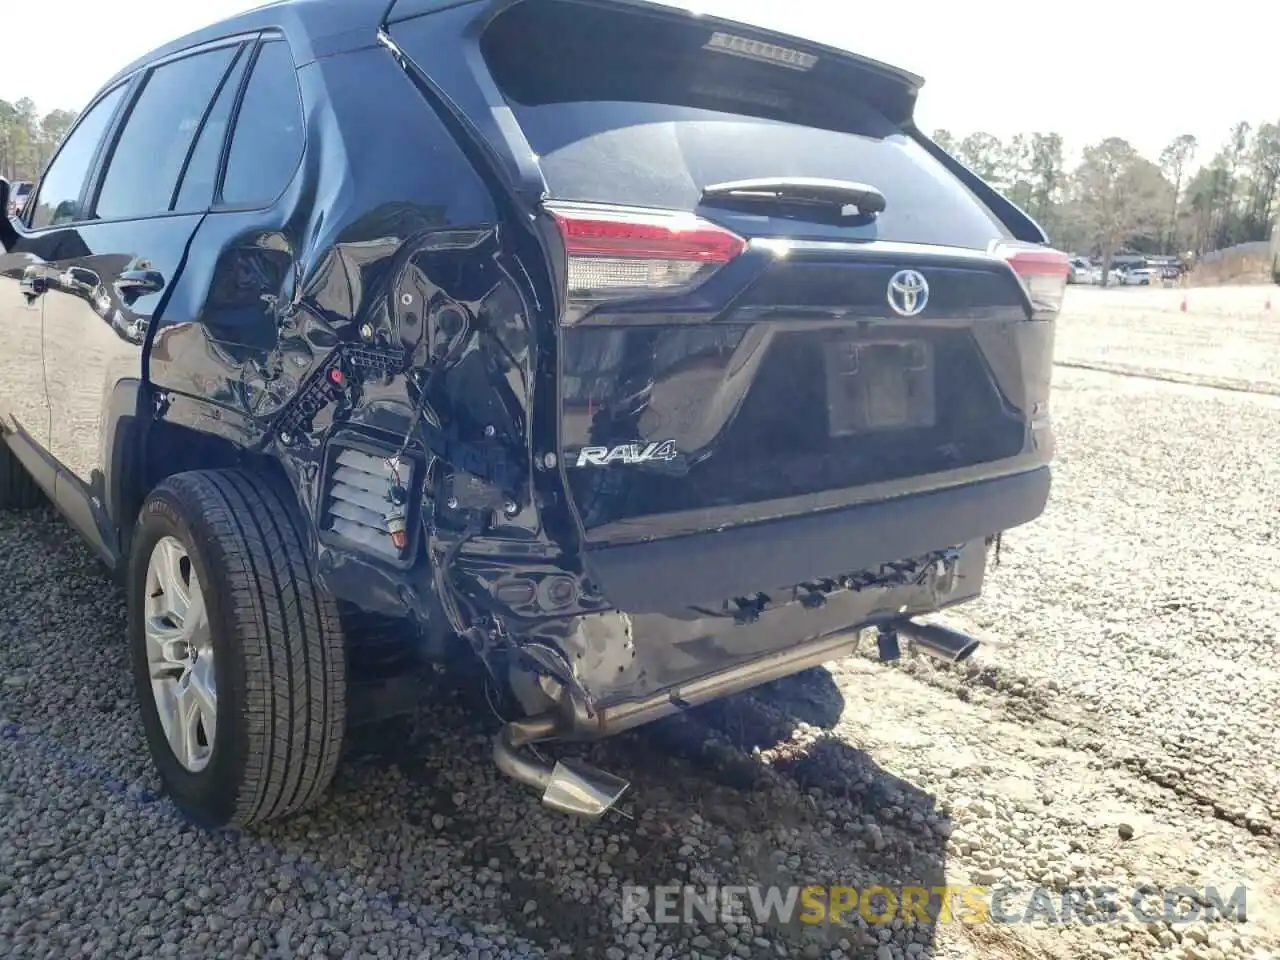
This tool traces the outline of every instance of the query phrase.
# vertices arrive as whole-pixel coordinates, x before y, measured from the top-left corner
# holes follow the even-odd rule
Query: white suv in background
[[[1126,285],[1150,285],[1161,279],[1161,271],[1149,265],[1137,264],[1122,269],[1120,273],[1120,282]]]
[[[11,184],[9,208],[5,213],[9,216],[18,216],[24,208],[27,200],[32,191],[34,184],[26,181],[17,181]]]

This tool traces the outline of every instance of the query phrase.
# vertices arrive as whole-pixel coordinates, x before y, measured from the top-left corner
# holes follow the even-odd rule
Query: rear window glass
[[[695,209],[705,185],[759,177],[820,177],[870,183],[886,195],[887,209],[875,222],[846,230],[851,236],[983,248],[1006,233],[988,209],[890,118],[911,110],[907,85],[839,58],[819,58],[785,46],[785,37],[768,47],[735,45],[711,27],[548,0],[529,0],[498,18],[481,41],[486,62],[538,158],[550,191],[555,198],[679,209]]]
[[[209,103],[237,51],[235,47],[223,47],[161,65],[148,76],[114,148],[96,203],[96,215],[103,219],[146,217],[167,211],[184,164]]]
[[[293,60],[288,47],[281,40],[264,44],[255,63],[235,122],[222,189],[222,202],[229,205],[268,205],[278,198],[295,174],[304,150],[303,118]]]

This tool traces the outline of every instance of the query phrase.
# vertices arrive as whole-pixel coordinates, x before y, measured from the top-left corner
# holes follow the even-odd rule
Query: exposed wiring
[[[431,366],[424,382],[419,385],[417,400],[414,413],[397,452],[388,460],[388,464],[398,464],[421,429],[425,417],[430,404],[430,400],[439,379],[444,373],[459,357],[470,341],[471,325],[465,313],[461,313],[464,319],[464,325],[451,339],[448,347],[431,358]],[[431,445],[424,436],[423,441],[424,446],[430,449]]]
[[[465,635],[471,630],[476,629],[476,623],[467,628],[458,605],[459,600],[470,608],[470,604],[446,575],[446,571],[450,569],[462,547],[483,528],[483,518],[473,516],[461,535],[450,544],[438,562],[434,564],[434,577],[440,602],[446,606],[446,615],[455,628]],[[472,607],[470,620],[478,620],[477,611]]]
[[[491,672],[485,677],[484,690],[486,702],[494,716],[501,723],[505,725],[508,721],[495,704],[493,700],[492,695],[496,681]]]

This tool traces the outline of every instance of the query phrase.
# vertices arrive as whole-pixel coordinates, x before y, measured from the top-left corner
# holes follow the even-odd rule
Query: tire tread
[[[244,662],[244,727],[248,742],[243,777],[231,822],[241,826],[279,818],[311,807],[324,796],[340,761],[345,727],[345,651],[336,603],[318,586],[304,541],[292,519],[295,512],[270,482],[242,471],[222,470],[177,475],[167,481],[181,502],[191,505],[193,531],[198,529],[209,560],[221,568],[227,590],[226,614]]]

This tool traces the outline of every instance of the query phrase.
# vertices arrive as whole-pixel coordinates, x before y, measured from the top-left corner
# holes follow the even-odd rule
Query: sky
[[[1122,136],[1154,160],[1172,137],[1189,132],[1200,140],[1202,161],[1221,146],[1234,122],[1280,121],[1280,3],[1275,0],[1219,0],[1192,10],[1177,3],[1121,3],[1086,0],[1057,4],[988,0],[664,0],[671,3],[802,35],[908,69],[926,78],[916,113],[923,129],[946,128],[959,135],[982,129],[1003,139],[1020,132],[1060,132],[1071,154],[1107,136]],[[42,112],[56,108],[79,109],[115,70],[164,42],[229,15],[257,6],[260,0],[131,0],[127,5],[81,0],[40,0],[39,20],[56,25],[57,44],[22,42],[11,19],[0,60],[0,99],[32,98]]]

